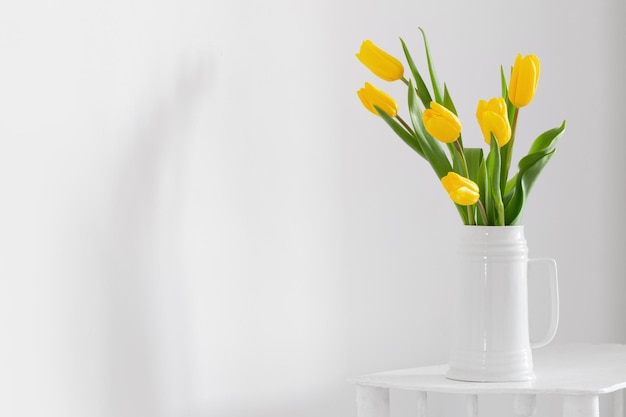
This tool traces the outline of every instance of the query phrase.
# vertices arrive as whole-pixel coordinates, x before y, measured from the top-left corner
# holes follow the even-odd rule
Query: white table
[[[615,397],[614,406],[614,416],[624,416],[623,390],[626,386],[626,345],[555,345],[533,351],[534,368],[538,379],[527,382],[487,383],[462,382],[451,380],[444,377],[448,365],[431,366],[377,373],[350,379],[357,387],[357,403],[358,417],[389,417],[389,389],[397,389],[415,391],[418,398],[417,417],[427,417],[427,393],[432,392],[464,395],[466,399],[466,416],[471,417],[478,417],[478,394],[514,394],[513,410],[517,417],[529,417],[535,415],[537,394],[559,395],[563,399],[563,417],[599,417],[599,395],[620,391]]]

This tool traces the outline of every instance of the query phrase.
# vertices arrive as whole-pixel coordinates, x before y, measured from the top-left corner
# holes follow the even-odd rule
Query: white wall
[[[525,221],[532,256],[555,256],[561,272],[562,322],[556,342],[626,342],[623,222],[624,201],[621,118],[625,110],[623,4],[618,0],[591,2],[526,1],[359,2],[355,1],[113,1],[0,2],[0,416],[226,416],[354,416],[353,391],[346,377],[379,370],[445,362],[447,357],[450,283],[445,248],[460,221],[427,165],[359,104],[355,91],[367,80],[382,86],[353,56],[366,37],[400,56],[398,36],[405,38],[423,66],[418,26],[426,28],[441,79],[447,81],[465,124],[465,140],[480,140],[473,118],[476,100],[499,94],[499,64],[510,65],[516,53],[536,53],[542,60],[542,77],[534,104],[522,114],[519,138],[530,137],[568,119],[568,133],[530,198]],[[384,87],[401,98],[401,85]],[[446,415],[445,404],[434,405],[437,415]],[[404,411],[402,397],[394,410]]]

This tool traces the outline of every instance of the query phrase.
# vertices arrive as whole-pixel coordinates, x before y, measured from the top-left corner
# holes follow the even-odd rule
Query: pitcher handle
[[[548,265],[551,302],[551,315],[550,324],[547,332],[543,339],[535,342],[531,340],[531,348],[538,348],[548,345],[554,338],[557,331],[559,320],[559,305],[558,282],[556,260],[549,258],[542,258],[540,259],[529,259],[528,262],[529,271],[533,263],[543,263]]]

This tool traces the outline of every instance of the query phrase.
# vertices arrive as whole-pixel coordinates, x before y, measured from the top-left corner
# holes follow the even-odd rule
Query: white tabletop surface
[[[450,380],[444,376],[449,366],[441,365],[407,369],[372,374],[350,379],[354,384],[387,388],[432,392],[478,394],[491,393],[588,395],[608,393],[626,388],[626,345],[553,345],[533,351],[534,369],[537,376],[536,380],[527,382],[487,383],[465,382]]]

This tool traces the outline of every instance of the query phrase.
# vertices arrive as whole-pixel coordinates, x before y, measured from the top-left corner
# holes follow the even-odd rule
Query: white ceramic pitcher
[[[450,356],[448,378],[457,380],[486,382],[527,381],[535,378],[531,348],[545,346],[554,338],[558,325],[559,313],[556,262],[552,259],[528,259],[528,251],[523,226],[463,226],[459,243],[459,270],[457,278],[455,323]],[[533,263],[547,263],[549,286],[551,293],[551,319],[549,328],[544,338],[536,343],[529,340],[527,272]]]

